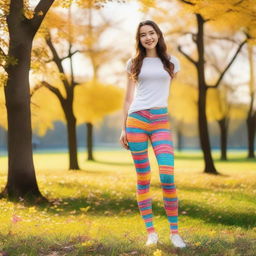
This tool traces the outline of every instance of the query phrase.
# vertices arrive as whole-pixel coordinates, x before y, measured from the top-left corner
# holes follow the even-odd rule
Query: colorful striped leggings
[[[150,191],[150,186],[151,174],[150,165],[148,157],[148,138],[150,139],[159,167],[159,171],[163,194],[164,206],[170,226],[170,230],[171,234],[178,233],[178,201],[174,179],[174,161],[173,144],[167,108],[163,107],[164,108],[153,108],[130,113],[127,118],[126,125],[126,131],[129,148],[131,152],[137,173],[137,201],[140,212],[146,226],[148,233],[155,232],[153,223],[152,202],[152,197]]]

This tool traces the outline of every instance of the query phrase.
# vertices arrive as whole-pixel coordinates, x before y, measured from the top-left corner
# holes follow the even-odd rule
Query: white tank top
[[[138,80],[136,84],[134,98],[129,108],[128,113],[129,114],[136,111],[153,108],[154,107],[168,107],[169,90],[171,82],[171,78],[168,72],[164,68],[162,61],[159,57],[144,57],[142,66],[141,70],[138,76]],[[180,65],[179,61],[176,57],[171,55],[170,60],[174,65],[174,74],[180,70]],[[126,69],[129,73],[131,69],[131,57],[126,64]]]

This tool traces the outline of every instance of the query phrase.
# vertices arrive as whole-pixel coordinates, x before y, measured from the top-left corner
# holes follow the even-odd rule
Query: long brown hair
[[[158,26],[154,21],[148,20],[146,20],[139,23],[136,34],[136,54],[134,58],[132,60],[131,66],[131,70],[132,78],[136,80],[137,81],[138,80],[138,76],[140,72],[142,64],[143,59],[146,57],[146,49],[142,45],[140,41],[140,28],[145,25],[151,25],[159,37],[158,42],[156,46],[156,51],[158,56],[161,60],[164,66],[164,68],[170,75],[173,79],[173,73],[174,67],[173,63],[170,62],[170,56],[168,56],[167,51],[166,43],[165,43],[162,32]]]

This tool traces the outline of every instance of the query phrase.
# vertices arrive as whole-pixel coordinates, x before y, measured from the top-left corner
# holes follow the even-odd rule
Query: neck
[[[146,57],[158,57],[157,52],[156,54],[156,49],[155,48],[153,49],[147,49],[146,52]]]

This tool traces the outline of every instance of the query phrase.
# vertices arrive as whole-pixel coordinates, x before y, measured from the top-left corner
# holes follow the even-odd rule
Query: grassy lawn
[[[187,243],[188,247],[184,249],[177,249],[172,246],[168,237],[169,232],[167,219],[164,210],[156,160],[150,147],[150,159],[153,173],[152,182],[154,222],[160,238],[160,243],[156,246],[145,248],[146,232],[136,204],[135,189],[136,175],[129,151],[124,150],[116,151],[95,151],[96,162],[87,162],[85,153],[79,153],[79,160],[81,171],[67,171],[67,154],[35,154],[34,159],[38,183],[42,194],[53,202],[52,206],[26,206],[21,202],[15,204],[2,199],[0,203],[0,255],[22,256],[59,255],[152,255],[156,256],[177,255],[202,256],[206,255],[223,256],[247,256],[256,255],[256,166],[255,161],[246,161],[244,152],[230,152],[228,162],[218,161],[219,153],[214,153],[216,166],[221,175],[217,176],[202,174],[203,166],[201,154],[192,152],[176,153],[175,158],[175,178],[179,201],[179,232]],[[6,157],[0,157],[0,185],[1,191],[6,183],[6,171],[7,161]]]

